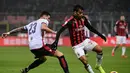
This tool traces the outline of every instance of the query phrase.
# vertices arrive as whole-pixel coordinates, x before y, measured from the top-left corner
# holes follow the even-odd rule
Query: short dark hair
[[[41,18],[43,15],[52,15],[50,13],[46,11],[42,11],[40,15]]]
[[[73,13],[75,10],[77,12],[79,9],[84,10],[84,8],[80,5],[75,5],[73,9]]]

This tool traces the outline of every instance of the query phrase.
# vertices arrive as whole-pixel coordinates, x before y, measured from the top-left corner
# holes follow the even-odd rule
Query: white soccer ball
[[[119,73],[116,71],[112,71],[109,73]]]

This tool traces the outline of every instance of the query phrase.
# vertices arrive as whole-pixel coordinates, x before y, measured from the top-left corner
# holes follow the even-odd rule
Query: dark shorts
[[[49,46],[45,45],[44,46],[38,49],[31,50],[31,51],[35,56],[35,58],[39,58],[43,56],[53,56],[55,52],[55,50],[51,49]]]

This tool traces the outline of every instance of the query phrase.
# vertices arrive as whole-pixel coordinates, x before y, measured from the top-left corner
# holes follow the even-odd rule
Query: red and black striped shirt
[[[66,20],[64,24],[61,26],[64,27],[68,28],[70,36],[71,44],[73,46],[74,46],[82,42],[86,39],[85,36],[85,31],[84,33],[85,29],[85,24],[86,26],[85,21],[85,17],[83,17],[80,19],[73,16],[72,16],[67,20]]]
[[[126,28],[128,24],[124,21],[119,20],[119,21],[116,22],[116,33],[120,36],[126,36],[126,29],[128,28]]]

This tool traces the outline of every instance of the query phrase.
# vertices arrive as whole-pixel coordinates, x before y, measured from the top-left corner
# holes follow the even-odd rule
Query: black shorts
[[[35,56],[35,58],[39,58],[43,56],[53,56],[55,52],[55,50],[51,49],[49,46],[45,45],[44,46],[38,49],[31,50],[31,51]]]

